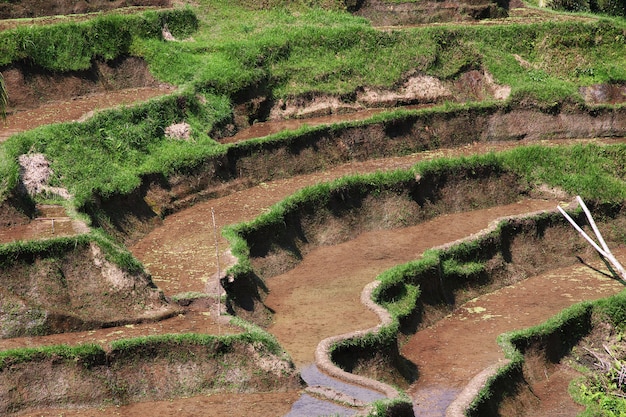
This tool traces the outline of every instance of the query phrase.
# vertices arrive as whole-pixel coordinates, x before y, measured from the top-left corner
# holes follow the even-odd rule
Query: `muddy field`
[[[594,135],[615,136],[626,129],[620,113],[550,115],[523,109],[474,117],[471,113],[448,116],[434,122],[448,145],[395,158],[394,142],[422,131],[422,145],[429,141],[420,121],[384,128],[377,126],[324,139],[316,149],[330,154],[343,146],[357,156],[319,162],[310,149],[288,162],[280,150],[262,159],[244,154],[238,162],[239,176],[216,189],[188,186],[203,177],[167,179],[179,183],[180,194],[149,183],[122,205],[117,199],[103,203],[103,208],[131,225],[114,231],[151,274],[123,278],[137,297],[119,297],[102,287],[101,277],[111,280],[110,271],[99,255],[87,263],[88,255],[99,250],[91,243],[49,268],[61,273],[66,293],[54,287],[59,302],[48,309],[65,314],[63,303],[80,313],[46,328],[47,334],[15,334],[0,340],[0,349],[94,343],[110,354],[115,341],[136,337],[189,333],[240,336],[245,330],[222,315],[226,307],[214,297],[223,293],[218,280],[235,261],[220,231],[228,225],[252,220],[277,202],[304,187],[351,174],[410,168],[416,162],[440,157],[474,155],[538,143],[551,147],[580,142],[623,143],[624,139],[595,139]],[[153,378],[152,393],[162,388],[166,394],[142,394],[114,401],[94,392],[91,398],[65,401],[53,384],[43,384],[50,392],[11,389],[11,378],[0,385],[6,393],[2,409],[19,416],[140,416],[157,413],[166,416],[309,416],[328,413],[329,399],[306,390],[295,373],[314,368],[316,348],[323,339],[377,326],[380,319],[361,302],[362,289],[386,269],[421,257],[426,250],[477,237],[504,217],[535,215],[572,202],[572,196],[517,184],[514,178],[487,175],[479,181],[452,181],[428,207],[396,198],[373,197],[365,201],[361,211],[348,218],[309,218],[302,260],[289,259],[278,250],[251,259],[266,287],[248,309],[237,306],[237,315],[261,325],[276,338],[297,367],[284,372],[285,385],[276,387],[250,367],[214,376],[215,381],[228,373],[232,386],[249,374],[259,377],[249,387],[205,390],[203,395],[180,394],[182,388],[165,390],[176,379],[164,374],[169,365],[185,379],[199,379],[196,367],[206,366],[205,375],[216,370],[210,363],[187,362],[174,366],[166,361],[142,362],[124,375],[130,381]],[[442,416],[463,392],[477,393],[476,375],[505,363],[504,353],[495,341],[499,334],[539,324],[576,302],[604,298],[624,289],[568,225],[558,224],[539,233],[533,230],[510,237],[508,259],[499,251],[489,262],[489,276],[478,282],[450,284],[441,297],[430,296],[399,337],[398,352],[411,372],[388,368],[389,362],[371,352],[358,352],[339,365],[357,374],[406,388],[417,416]],[[0,142],[15,133],[51,123],[87,119],[93,112],[176,92],[174,87],[157,83],[140,60],[129,58],[111,63],[94,63],[92,70],[61,77],[50,73],[31,73],[20,65],[2,70],[12,93],[6,125],[0,126]],[[348,110],[326,96],[275,105],[287,112],[248,127],[247,121],[220,136],[221,143],[235,143],[287,129],[365,119],[381,111],[405,104],[424,107],[465,91],[465,99],[506,98],[506,87],[489,84],[485,73],[466,73],[464,85],[444,86],[432,98],[410,96],[428,83],[431,92],[436,80],[410,79],[397,90],[361,96]],[[72,220],[61,206],[28,206],[16,200],[3,207],[0,243],[79,236],[89,232],[85,225]],[[533,399],[502,405],[501,415],[573,415],[581,409],[567,396],[567,386],[576,373],[565,364],[547,366],[539,357],[535,366],[545,371],[532,381]],[[28,301],[42,299],[44,257],[2,273],[6,283],[21,290],[15,298],[28,307]],[[21,2],[23,10],[0,3],[0,16],[27,17],[89,12],[101,2],[31,2]],[[165,208],[169,215],[163,219],[155,211],[144,221],[133,202],[161,201],[167,192],[179,199]],[[398,24],[404,11],[389,16],[376,1],[356,13],[379,20],[380,24]],[[108,7],[145,6],[169,7],[169,1],[106,2]],[[35,368],[20,375],[22,387],[36,386],[42,381]],[[591,102],[604,93],[604,103],[623,93],[606,91],[600,86],[585,93]],[[354,415],[359,408],[334,401],[331,414]],[[626,258],[626,251],[617,235],[606,235],[618,258]],[[472,19],[494,11],[487,2],[457,20]],[[486,133],[471,144],[454,140],[469,130]],[[600,225],[609,232],[624,226],[623,215]],[[80,280],[80,271],[88,271],[93,287],[71,286]],[[240,103],[234,117],[244,120],[252,117],[243,111],[249,103]],[[459,13],[456,6],[440,5],[439,15]],[[266,171],[284,163],[284,170],[269,180]],[[86,307],[77,302],[86,298],[79,290],[87,291],[92,303]],[[45,365],[51,381],[55,377],[53,360]],[[108,378],[112,369],[104,367],[95,380]],[[251,353],[243,347],[232,363]],[[31,287],[17,281],[21,276],[30,276]],[[341,398],[352,400],[360,394],[357,389]],[[77,373],[62,389],[80,381]],[[371,144],[356,141],[371,136]],[[548,134],[556,140],[538,140]]]

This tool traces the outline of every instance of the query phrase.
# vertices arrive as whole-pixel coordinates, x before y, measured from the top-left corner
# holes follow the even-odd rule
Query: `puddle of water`
[[[306,417],[327,416],[346,417],[355,415],[358,410],[340,406],[336,404],[313,397],[307,394],[303,394],[293,405],[291,411],[284,417]]]
[[[343,382],[329,376],[320,372],[316,365],[312,364],[304,367],[301,371],[301,376],[308,386],[319,386],[328,387],[354,398],[364,402],[372,402],[386,397],[379,392],[368,389]]]
[[[460,389],[453,389],[445,387],[428,387],[423,389],[413,397],[413,410],[416,417],[443,417],[448,407],[456,398],[461,391]]]

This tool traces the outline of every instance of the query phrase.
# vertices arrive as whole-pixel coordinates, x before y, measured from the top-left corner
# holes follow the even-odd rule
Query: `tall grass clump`
[[[42,68],[54,71],[72,71],[89,69],[93,59],[112,60],[120,56],[129,54],[134,37],[152,37],[161,39],[161,31],[165,23],[178,34],[187,35],[197,29],[197,18],[190,8],[169,11],[149,12],[133,15],[122,15],[108,14],[82,22],[72,22],[47,25],[22,26],[0,32],[0,67],[19,61],[25,61]]]
[[[194,166],[214,152],[217,144],[204,133],[214,121],[207,115],[214,101],[208,100],[204,105],[194,93],[181,93],[152,100],[136,107],[105,111],[82,123],[66,123],[46,126],[12,136],[4,145],[8,157],[17,159],[20,154],[31,152],[42,152],[48,157],[55,175],[52,182],[65,187],[73,194],[77,206],[82,207],[96,196],[107,197],[117,194],[126,194],[137,188],[141,182],[141,175],[145,173],[171,173]],[[183,121],[189,116],[197,127],[191,141],[178,141],[165,137],[165,128],[171,124]]]
[[[624,176],[623,166],[626,161],[626,148],[622,144],[602,146],[591,144],[578,144],[570,146],[546,147],[536,145],[518,148],[502,153],[499,157],[507,168],[521,174],[532,184],[539,184],[544,183],[560,188],[573,195],[577,194],[586,199],[594,201],[615,202],[623,201],[626,196],[626,189],[622,180]]]

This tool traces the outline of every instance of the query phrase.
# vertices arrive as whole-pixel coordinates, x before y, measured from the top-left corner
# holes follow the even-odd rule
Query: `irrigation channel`
[[[309,386],[329,387],[358,402],[366,403],[383,396],[379,393],[344,383],[320,373],[313,363],[315,347],[324,338],[375,326],[379,319],[359,302],[361,291],[383,271],[395,265],[418,258],[425,250],[472,236],[502,217],[555,209],[558,199],[525,199],[484,209],[445,214],[411,227],[366,232],[344,243],[320,247],[307,254],[294,269],[266,280],[270,291],[264,303],[276,312],[269,328],[292,358]],[[505,358],[495,339],[501,333],[538,324],[576,302],[606,297],[622,290],[624,285],[612,279],[594,256],[581,263],[554,269],[475,298],[459,306],[450,314],[422,328],[402,343],[401,354],[417,366],[419,377],[408,389],[417,416],[440,416],[480,371],[502,364]],[[213,235],[212,212],[216,217],[219,229],[230,224],[251,220],[268,210],[270,206],[304,187],[352,174],[407,168],[422,160],[448,156],[470,155],[504,150],[525,145],[525,141],[477,143],[456,148],[422,152],[407,156],[348,163],[322,172],[269,182],[200,203],[166,218],[161,225],[131,247],[133,254],[144,263],[158,286],[169,296],[190,292],[204,292],[214,284],[217,267]],[[305,392],[288,391],[280,393],[222,394],[92,409],[36,410],[19,414],[25,416],[88,416],[111,415],[140,416],[151,414],[186,416],[220,416],[224,415],[275,416],[354,415],[356,409],[323,400]],[[242,329],[216,319],[211,306],[198,305],[187,313],[158,322],[47,336],[0,340],[0,349],[46,345],[95,342],[105,346],[113,340],[145,335],[183,332],[215,334],[239,333]],[[63,213],[49,207],[42,207],[40,219],[27,226],[2,232],[0,238],[4,241],[80,233],[85,226],[71,222]],[[579,407],[569,399],[566,390],[569,373],[553,370],[549,378],[552,383],[534,386],[534,392],[541,400],[532,415],[572,415]],[[229,140],[242,140],[278,130],[298,128],[299,124],[262,124]],[[1,133],[5,136],[32,123],[44,124],[52,121],[29,116],[21,122],[17,115],[9,115],[9,128]],[[63,116],[40,109],[43,116],[73,121],[86,111],[83,107],[76,115]],[[219,234],[218,245],[222,260],[227,259],[228,243]],[[337,116],[302,121],[309,124],[337,123]],[[581,142],[573,140],[541,141],[546,146]],[[354,120],[371,116],[371,112],[349,115]],[[624,142],[624,139],[596,140],[602,143]],[[626,251],[619,249],[614,254],[623,260]],[[157,89],[144,91],[149,96],[159,93]],[[85,101],[86,108],[95,104]]]

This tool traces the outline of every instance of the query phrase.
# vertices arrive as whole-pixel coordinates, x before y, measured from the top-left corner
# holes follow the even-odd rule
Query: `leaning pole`
[[[626,271],[624,268],[611,252],[601,234],[589,210],[580,196],[576,196],[577,200],[584,212],[600,244],[597,243],[575,222],[563,208],[559,206],[556,207],[561,213],[570,223],[594,248],[602,256],[609,262],[611,263],[623,281],[626,281]]]

